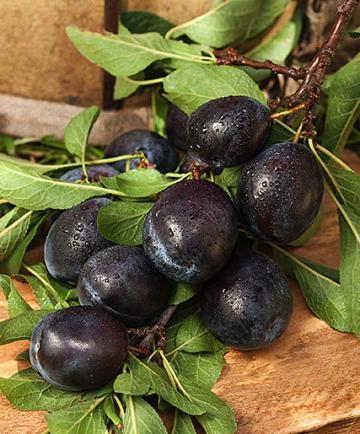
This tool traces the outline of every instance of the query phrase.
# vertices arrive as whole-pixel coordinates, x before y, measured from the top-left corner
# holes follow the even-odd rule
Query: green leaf
[[[194,382],[183,377],[179,376],[179,379],[192,398],[194,402],[206,412],[206,413],[196,417],[205,430],[207,434],[231,434],[235,433],[237,427],[236,420],[233,410],[223,401],[210,391],[200,387]]]
[[[283,142],[293,141],[296,131],[294,133],[287,125],[276,119],[275,119],[272,127],[271,134],[269,140],[269,145],[278,143]]]
[[[177,334],[176,341],[177,351],[181,349],[183,351],[194,353],[205,351],[213,352],[223,348],[224,345],[217,340],[206,327],[202,321],[200,315],[196,313],[190,316],[184,320]]]
[[[116,77],[113,96],[114,100],[119,100],[127,97],[133,94],[140,86],[140,85],[135,82],[130,81],[128,77]],[[145,74],[143,72],[139,72],[139,73],[131,77],[131,79],[136,80],[142,80],[145,78]]]
[[[236,167],[226,168],[221,172],[221,174],[215,177],[215,182],[228,187],[237,187],[238,183],[242,170],[242,166],[234,166]]]
[[[113,387],[115,392],[130,395],[146,395],[149,390],[149,385],[145,382],[140,379],[142,378],[137,377],[131,369],[130,372],[123,373],[119,375],[115,380]]]
[[[336,72],[331,82],[331,87],[329,96],[322,144],[337,156],[342,152],[354,125],[356,120],[360,114],[360,53],[348,63]]]
[[[184,34],[197,43],[208,45],[213,47],[220,48],[230,44],[235,41],[239,43],[247,38],[254,22],[259,14],[262,4],[262,0],[226,0],[210,10],[207,13],[171,29],[167,34],[167,37],[171,36],[176,38]]]
[[[117,408],[114,403],[113,396],[109,396],[105,399],[104,404],[104,411],[106,415],[115,425],[119,425],[121,421],[120,417],[119,417]]]
[[[156,170],[152,169],[138,169],[134,170],[130,170],[110,178],[102,178],[101,182],[105,187],[116,190],[118,189],[124,193],[127,197],[138,198],[143,198],[152,196],[164,190],[170,186],[188,178],[188,174],[184,174],[181,178],[177,178],[176,180],[170,179]]]
[[[166,41],[159,33],[129,34],[122,33],[118,35],[108,34],[102,35],[97,33],[82,31],[75,27],[69,26],[66,30],[68,36],[72,42],[84,57],[101,67],[111,74],[117,77],[125,77],[134,75],[148,67],[149,65],[158,60],[170,58],[188,61],[201,61],[201,58],[197,56],[193,57],[186,52],[186,45],[176,41]]]
[[[106,422],[106,418],[103,406],[104,397],[103,397],[96,400],[83,403],[46,415],[45,418],[48,423],[49,431],[53,434],[102,434],[107,432]]]
[[[277,247],[277,257],[286,268],[292,270],[301,288],[306,301],[308,305],[315,315],[326,322],[332,327],[338,330],[346,332],[351,331],[351,326],[345,298],[345,294],[339,283],[320,273],[315,269],[300,260],[288,252]]]
[[[167,431],[160,417],[153,407],[140,397],[125,396],[126,408],[124,422],[124,434],[167,434]]]
[[[166,138],[166,116],[168,109],[168,103],[166,99],[161,95],[159,89],[155,89],[151,94],[152,107],[152,111],[153,131]]]
[[[33,213],[24,209],[13,208],[9,213],[4,216],[0,218],[0,262],[5,261],[11,254],[15,248],[25,237],[29,228]],[[9,222],[9,214],[12,218]]]
[[[348,171],[337,167],[333,165],[329,165],[328,168],[336,184],[335,186],[341,194],[345,201],[348,206],[352,207],[355,212],[360,215],[360,176],[356,173],[352,171]]]
[[[262,2],[259,13],[257,16],[255,21],[248,36],[251,38],[257,35],[262,32],[270,26],[275,20],[279,15],[281,15],[288,3],[288,0],[262,0]]]
[[[356,38],[360,38],[360,26],[355,29],[349,32],[349,35],[353,38],[358,39]]]
[[[10,318],[15,317],[21,314],[32,310],[32,309],[19,293],[15,287],[12,280],[9,276],[4,275],[0,275],[0,285],[3,292],[6,298],[7,302],[7,308]]]
[[[164,369],[151,362],[142,361],[134,357],[131,357],[131,367],[134,373],[134,375],[150,386],[150,388],[166,401],[173,405],[174,407],[178,408],[186,413],[193,415],[200,415],[205,411],[186,397],[173,388],[169,381]]]
[[[236,95],[242,95],[251,97],[266,105],[266,99],[256,83],[243,71],[235,67],[225,66],[188,64],[169,74],[164,81],[165,97],[188,114],[190,114],[200,106],[210,100],[221,97]]]
[[[46,221],[49,216],[49,213],[44,213],[36,217],[31,224],[30,229],[23,240],[13,249],[11,253],[5,261],[0,264],[0,270],[5,273],[11,275],[19,273],[24,256],[30,244],[35,237],[41,225]]]
[[[196,434],[196,432],[193,425],[192,420],[190,416],[176,409],[175,413],[172,430],[172,434]]]
[[[82,111],[72,119],[69,123],[65,128],[64,133],[64,138],[65,146],[69,153],[77,157],[81,162],[85,162],[85,155],[88,138],[92,128],[100,113],[100,108],[93,106]]]
[[[340,233],[340,281],[341,289],[344,293],[345,299],[347,304],[349,315],[349,320],[352,326],[353,331],[358,338],[360,337],[360,249],[360,216],[355,213],[350,207],[343,207],[343,211],[346,213],[347,219],[339,211]]]
[[[81,395],[77,393],[68,392],[55,388],[41,378],[36,372],[31,369],[28,369],[18,372],[10,378],[0,378],[0,389],[10,403],[18,409],[22,410],[37,411],[56,411],[76,403],[81,399]]]
[[[6,344],[14,341],[30,339],[33,330],[39,321],[47,315],[53,311],[49,310],[32,310],[23,313],[15,317],[1,322],[0,325],[0,345]]]
[[[145,218],[154,203],[149,202],[131,202],[117,201],[102,207],[99,212],[97,219],[98,229],[105,238],[119,244],[123,244],[135,246],[142,244],[143,234],[143,227]]]
[[[136,33],[138,34],[150,32],[154,32],[159,33],[163,36],[174,26],[173,24],[161,17],[155,14],[149,12],[141,11],[128,11],[130,12],[125,12],[120,15],[120,20],[123,25],[132,33]]]
[[[65,209],[76,205],[92,197],[113,194],[118,196],[122,196],[121,191],[109,191],[95,184],[85,184],[71,183],[55,180],[49,177],[40,175],[36,172],[0,162],[0,197],[7,200],[14,205],[25,208],[29,210],[44,210],[48,208],[57,209]]]
[[[183,303],[188,300],[194,296],[199,292],[199,288],[193,285],[191,285],[187,283],[182,282],[178,282],[175,289],[174,290],[170,299],[170,304],[175,305],[177,305]]]
[[[173,362],[181,376],[185,377],[190,381],[192,381],[200,387],[211,390],[210,389],[214,386],[220,375],[225,364],[224,355],[228,349],[224,348],[214,353],[205,353],[203,352],[194,354],[181,351],[178,352],[175,357]]]

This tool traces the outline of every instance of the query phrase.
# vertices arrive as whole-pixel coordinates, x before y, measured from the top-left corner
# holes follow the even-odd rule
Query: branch
[[[275,111],[280,106],[290,109],[297,107],[305,107],[306,113],[304,120],[304,128],[308,136],[313,134],[313,120],[314,116],[312,110],[315,104],[319,101],[321,93],[321,89],[327,69],[332,61],[337,48],[360,1],[360,0],[344,0],[342,4],[338,7],[337,18],[330,32],[329,36],[309,64],[302,68],[289,67],[276,64],[268,60],[261,62],[249,59],[242,55],[234,48],[230,48],[223,50],[215,50],[214,53],[217,58],[217,64],[222,65],[238,65],[249,66],[256,69],[266,69],[278,74],[290,77],[296,80],[303,80],[295,93],[282,99],[278,98],[270,104],[272,111]]]
[[[229,48],[222,50],[215,50],[213,54],[217,57],[217,65],[249,66],[255,69],[263,69],[270,70],[274,73],[284,75],[292,78],[296,80],[305,78],[306,72],[304,68],[287,67],[287,66],[277,64],[269,60],[262,62],[250,59],[239,53],[237,49],[233,48]]]
[[[165,339],[164,329],[167,324],[170,320],[177,308],[177,305],[171,305],[166,308],[160,317],[158,321],[154,326],[150,328],[149,332],[146,337],[142,340],[138,346],[138,348],[143,349],[149,349],[151,346],[151,344],[155,337],[158,336],[160,337],[160,342],[159,347],[163,346]]]

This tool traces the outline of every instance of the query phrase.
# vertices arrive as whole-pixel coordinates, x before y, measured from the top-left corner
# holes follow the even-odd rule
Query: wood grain
[[[313,315],[307,307],[296,283],[291,281],[295,302],[294,314],[289,327],[285,334],[270,348],[262,351],[242,352],[230,351],[226,357],[227,364],[214,391],[235,409],[237,417],[239,434],[282,434],[308,432],[323,434],[347,434],[360,432],[360,424],[356,418],[360,418],[360,342],[350,334],[344,334],[333,330]],[[297,253],[334,267],[338,266],[338,233],[336,211],[329,198],[325,196],[323,218],[320,229],[313,239],[303,247],[296,249]],[[38,434],[46,429],[41,412],[21,412],[14,409],[6,402],[4,398],[0,398],[0,434],[17,433],[27,433]],[[0,376],[10,376],[19,369],[23,369],[26,363],[13,361],[17,355],[26,348],[26,342],[4,345],[0,350]],[[360,161],[356,155],[346,152],[346,161],[355,169],[360,170]],[[34,304],[35,300],[28,287],[20,284],[19,288],[29,302]],[[0,300],[0,319],[6,318],[5,302],[3,296]]]

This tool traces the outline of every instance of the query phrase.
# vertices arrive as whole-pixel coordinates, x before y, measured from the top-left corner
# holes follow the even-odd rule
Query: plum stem
[[[160,317],[158,321],[154,326],[150,328],[148,335],[141,341],[137,348],[142,349],[150,349],[155,336],[160,335],[162,341],[164,338],[164,329],[167,324],[177,309],[177,305],[169,305],[164,311]]]

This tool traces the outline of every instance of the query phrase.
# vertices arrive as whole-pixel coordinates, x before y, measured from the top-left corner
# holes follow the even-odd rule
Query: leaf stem
[[[330,179],[332,183],[336,189],[338,193],[344,202],[346,202],[346,201],[338,184],[336,180],[325,163],[323,161],[318,154],[316,150],[312,139],[310,138],[309,137],[308,141],[310,149],[320,164],[323,169]]]
[[[273,119],[277,119],[282,118],[286,116],[290,115],[299,111],[307,109],[305,103],[302,103],[288,110],[285,110],[285,111],[272,114],[271,117]]]
[[[0,205],[3,205],[8,203],[10,202],[5,199],[0,199]]]
[[[66,301],[62,299],[52,286],[37,272],[30,266],[23,262],[22,267],[39,280],[46,288],[60,305],[64,308],[70,307],[70,306]]]
[[[135,80],[128,77],[123,77],[124,80],[132,84],[140,86],[143,86],[156,84],[163,83],[165,77],[155,78],[156,79],[142,80]]]
[[[285,123],[280,120],[275,118],[274,121],[276,123],[280,125],[285,129],[294,135],[296,135],[296,131],[289,126]]]
[[[335,155],[330,151],[324,147],[318,144],[316,144],[316,148],[320,150],[323,153],[328,156],[341,167],[345,170],[347,171],[354,172],[347,164]]]
[[[173,384],[171,378],[171,376],[174,382],[175,382],[175,386],[173,386],[175,389],[178,388],[188,400],[192,401],[192,398],[184,388],[181,383],[172,367],[163,352],[163,350],[160,350],[159,353],[162,359],[164,367],[168,374],[171,383]]]
[[[116,394],[113,394],[113,397],[119,409],[120,413],[120,417],[123,421],[124,420],[125,412],[122,404],[120,400]]]

